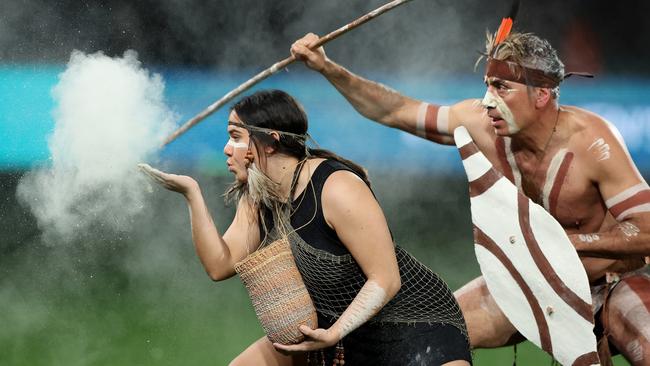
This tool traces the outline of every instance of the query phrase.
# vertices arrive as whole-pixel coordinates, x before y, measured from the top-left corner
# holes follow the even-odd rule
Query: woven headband
[[[280,135],[290,136],[304,142],[306,141],[309,135],[307,134],[297,134],[289,132],[266,128],[248,125],[240,122],[229,121],[228,124],[248,130],[250,132],[254,131],[257,132],[269,133],[274,132],[278,133]]]

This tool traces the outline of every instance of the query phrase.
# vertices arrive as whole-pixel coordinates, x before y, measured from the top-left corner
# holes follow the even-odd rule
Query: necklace
[[[561,107],[558,107],[558,109],[552,131],[542,151],[542,156],[539,161],[538,166],[542,159],[543,160],[546,154],[546,151],[554,135],[557,130],[557,127],[561,110]]]
[[[537,161],[535,169],[531,177],[533,182],[538,174],[539,169],[546,156],[547,150],[551,141],[552,141],[554,135],[557,130],[557,127],[561,110],[559,106],[556,117],[551,133],[544,146],[541,157]],[[537,194],[539,202],[543,202],[544,189],[542,187]],[[536,185],[533,183],[534,187],[537,189]],[[548,170],[545,174],[548,174]],[[523,189],[523,184],[522,187]]]
[[[554,124],[550,134],[545,143],[543,148],[538,156],[537,160],[530,174],[524,175],[529,179],[525,179],[522,173],[519,180],[521,185],[519,188],[529,197],[538,197],[533,201],[542,202],[543,200],[543,183],[540,187],[535,183],[537,175],[547,154],[547,151],[554,136],[558,126],[561,108],[558,108]],[[514,165],[512,168],[521,171],[517,160],[513,159]]]

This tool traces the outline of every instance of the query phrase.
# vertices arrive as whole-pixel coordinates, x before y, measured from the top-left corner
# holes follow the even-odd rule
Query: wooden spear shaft
[[[175,139],[219,109],[224,105],[243,92],[295,61],[295,57],[292,55],[272,65],[272,66],[261,72],[231,91],[186,122],[180,127],[166,138],[162,145],[164,147]],[[321,46],[347,32],[365,23],[390,10],[411,0],[394,0],[378,8],[346,25],[320,38],[316,43],[311,46],[311,49],[316,49]]]

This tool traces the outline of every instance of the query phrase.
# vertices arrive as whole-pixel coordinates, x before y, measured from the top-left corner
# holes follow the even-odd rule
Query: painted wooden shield
[[[475,253],[488,288],[498,305],[517,330],[529,340],[550,354],[563,365],[590,365],[599,364],[596,339],[593,333],[594,321],[591,305],[591,297],[587,275],[572,244],[560,224],[542,207],[534,203],[519,191],[517,187],[499,173],[479,150],[464,127],[459,127],[453,133],[469,180],[472,221],[474,226]]]

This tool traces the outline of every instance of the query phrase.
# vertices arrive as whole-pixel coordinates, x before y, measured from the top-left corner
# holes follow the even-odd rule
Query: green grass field
[[[49,294],[48,288],[57,284],[42,283],[32,293],[35,297],[13,298],[11,308],[4,303],[0,305],[5,310],[0,318],[3,325],[0,331],[0,365],[224,365],[248,345],[263,334],[241,284],[235,279],[214,285],[206,278],[190,278],[201,274],[190,271],[193,275],[176,273],[162,286],[143,288],[137,291],[119,290],[120,285],[108,278],[96,277],[87,279],[97,285],[89,285],[86,294],[74,293]],[[475,351],[475,365],[513,365],[513,347],[499,349]],[[529,342],[518,346],[517,359],[519,365],[551,365],[551,358]],[[628,365],[619,355],[616,359],[615,365]],[[45,302],[38,298],[38,293],[50,298]]]
[[[181,198],[169,192],[155,191],[151,202],[128,231],[116,233],[97,228],[66,241],[52,241],[42,237],[31,215],[14,200],[16,176],[5,176],[0,179],[0,350],[0,365],[20,366],[189,365],[225,365],[248,345],[263,335],[246,293],[238,278],[216,283],[211,282],[203,271],[192,248],[186,207]],[[465,182],[451,179],[427,178],[429,185],[421,184],[425,178],[415,177],[411,186],[403,180],[377,179],[376,190],[397,241],[419,259],[440,274],[454,290],[479,274],[473,253]],[[203,178],[204,192],[219,228],[224,228],[231,218],[232,210],[224,208],[220,197],[225,179]],[[475,366],[512,365],[514,352],[511,348],[475,351]],[[518,365],[551,365],[551,359],[533,345],[527,343],[518,347]],[[619,356],[614,364],[627,365]],[[431,190],[431,186],[447,187],[443,190]]]

